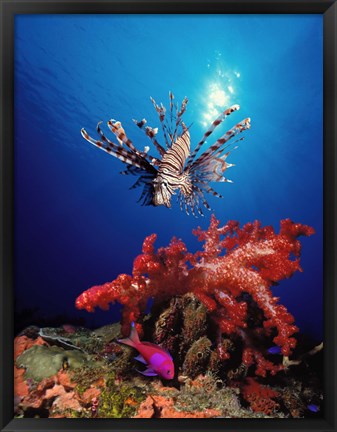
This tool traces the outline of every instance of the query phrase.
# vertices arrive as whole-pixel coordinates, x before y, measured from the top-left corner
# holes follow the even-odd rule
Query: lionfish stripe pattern
[[[159,117],[166,148],[157,141],[158,128],[148,127],[146,119],[132,121],[139,127],[151,141],[159,154],[159,157],[152,156],[149,152],[150,148],[146,145],[143,152],[137,149],[127,135],[120,121],[109,120],[107,124],[111,132],[115,135],[117,143],[112,142],[104,135],[99,122],[96,129],[100,139],[95,141],[82,127],[81,134],[85,140],[115,157],[127,165],[126,170],[120,174],[138,176],[137,181],[129,188],[144,187],[138,201],[143,205],[163,206],[170,207],[172,196],[176,194],[181,209],[187,213],[191,212],[195,216],[199,215],[203,216],[201,205],[207,209],[211,209],[205,197],[205,192],[221,199],[223,197],[211,187],[209,183],[214,182],[232,182],[224,176],[224,172],[234,165],[226,162],[231,151],[237,148],[237,143],[243,140],[243,137],[236,139],[231,150],[227,149],[233,144],[229,141],[250,127],[250,119],[246,118],[230,129],[205,151],[198,156],[198,152],[216,128],[230,115],[239,109],[239,105],[234,105],[222,112],[213,122],[191,154],[190,147],[190,134],[189,129],[181,119],[186,110],[188,99],[184,98],[180,107],[174,103],[174,94],[169,91],[170,107],[168,120],[166,109],[163,104],[158,105],[152,97],[150,99]]]
[[[235,111],[239,110],[239,105],[233,105],[233,106],[221,113],[218,118],[214,120],[211,126],[205,133],[203,137],[194,150],[190,156],[188,161],[187,162],[187,167],[189,167],[192,163],[194,158],[202,146],[215,129],[218,126],[222,123],[225,118]]]

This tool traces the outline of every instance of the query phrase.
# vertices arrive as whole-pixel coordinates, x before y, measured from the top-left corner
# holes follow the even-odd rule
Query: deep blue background
[[[209,201],[221,223],[233,218],[243,223],[257,219],[278,229],[280,219],[287,218],[314,226],[317,235],[303,239],[302,267],[304,271],[274,288],[275,293],[294,315],[301,330],[318,339],[322,337],[322,100],[322,17],[317,15],[143,16],[33,16],[16,16],[15,27],[15,285],[17,313],[28,307],[39,307],[39,313],[49,317],[60,314],[86,317],[92,326],[118,319],[117,309],[92,315],[75,309],[74,300],[84,289],[113,279],[120,273],[130,273],[134,257],[140,252],[144,236],[158,232],[158,245],[167,245],[172,236],[181,237],[193,251],[198,245],[190,231],[198,225],[208,226],[210,214],[204,219],[196,219],[183,213],[175,202],[172,210],[162,207],[141,207],[136,203],[141,190],[128,190],[135,178],[120,175],[123,164],[81,139],[80,130],[83,126],[93,136],[98,120],[119,119],[136,146],[142,148],[149,143],[131,120],[146,117],[151,127],[160,126],[148,96],[168,105],[168,91],[172,90],[179,101],[186,95],[190,100],[185,117],[186,124],[193,122],[191,133],[192,149],[204,133],[208,117],[214,119],[209,105],[239,103],[242,108],[219,127],[217,137],[243,118],[251,116],[252,126],[240,148],[228,160],[237,165],[227,173],[234,183],[213,185],[224,197],[223,201],[210,196]]]

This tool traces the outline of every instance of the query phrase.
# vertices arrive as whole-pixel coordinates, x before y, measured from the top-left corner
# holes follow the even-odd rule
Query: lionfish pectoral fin
[[[149,206],[154,205],[153,202],[153,186],[151,182],[151,184],[145,183],[144,186],[142,193],[140,197],[137,201],[137,202],[141,203],[142,206]]]

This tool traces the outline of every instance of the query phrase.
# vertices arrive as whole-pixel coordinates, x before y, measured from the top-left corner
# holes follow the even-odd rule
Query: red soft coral
[[[301,245],[297,238],[301,235],[309,236],[315,232],[311,227],[294,223],[288,219],[281,221],[280,233],[276,234],[272,226],[262,227],[259,222],[249,223],[240,228],[238,222],[230,221],[223,227],[219,227],[219,222],[213,215],[209,227],[205,232],[199,228],[194,231],[199,240],[204,242],[203,249],[194,254],[188,253],[184,243],[174,238],[169,246],[160,248],[156,252],[154,246],[156,235],[152,234],[144,240],[142,252],[134,261],[133,276],[122,274],[113,281],[90,289],[81,294],[76,301],[76,307],[92,312],[96,306],[107,309],[109,304],[117,301],[123,305],[122,332],[128,335],[131,321],[136,321],[145,310],[147,299],[151,297],[158,303],[177,295],[182,295],[189,292],[194,293],[205,306],[218,325],[221,332],[228,334],[237,333],[241,335],[247,324],[247,301],[240,299],[244,293],[248,293],[264,314],[264,331],[267,335],[273,327],[277,333],[273,340],[282,350],[282,354],[288,356],[296,344],[296,340],[292,337],[298,329],[294,324],[294,318],[283,305],[278,304],[278,298],[274,297],[270,289],[271,285],[283,279],[292,276],[295,271],[300,270],[299,260]],[[266,370],[277,371],[255,350],[248,346],[249,350],[245,354],[247,364],[257,363],[257,374],[264,375]]]
[[[279,393],[272,389],[267,386],[262,385],[253,378],[247,378],[246,383],[242,389],[242,395],[245,400],[250,404],[251,409],[255,412],[260,412],[270,416],[274,413],[275,410],[279,408],[279,405],[274,399],[280,396]]]
[[[301,235],[309,236],[315,232],[312,228],[301,224],[296,224],[288,219],[281,221],[281,229],[279,234],[275,233],[272,227],[261,227],[258,221],[246,224],[240,229],[238,224],[232,221],[219,229],[219,221],[212,217],[210,226],[207,231],[195,230],[198,239],[205,242],[202,252],[197,252],[193,257],[194,269],[190,271],[189,276],[194,280],[192,284],[195,293],[204,304],[208,298],[217,300],[212,305],[212,309],[221,330],[226,333],[231,333],[239,327],[245,327],[247,320],[245,302],[240,302],[235,299],[242,293],[248,293],[264,313],[265,318],[264,325],[265,329],[276,328],[278,335],[274,338],[274,342],[281,347],[283,355],[289,355],[291,350],[295,345],[295,339],[291,337],[297,330],[297,326],[293,325],[294,319],[284,306],[278,304],[278,298],[273,297],[270,286],[274,283],[291,276],[297,270],[301,270],[299,263],[300,243],[296,238]],[[225,255],[220,255],[223,249],[227,249]],[[291,255],[295,256],[295,260],[290,259]]]

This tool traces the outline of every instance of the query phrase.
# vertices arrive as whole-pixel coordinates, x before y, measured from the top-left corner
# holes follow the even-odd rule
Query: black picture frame
[[[0,429],[7,432],[14,431],[94,431],[188,431],[223,430],[236,432],[252,430],[261,431],[336,431],[337,410],[336,395],[337,386],[336,373],[337,358],[336,317],[337,304],[336,299],[336,217],[337,195],[336,181],[337,111],[336,107],[337,95],[336,79],[337,73],[337,8],[336,1],[326,0],[213,0],[209,2],[202,0],[125,0],[121,1],[109,0],[34,0],[0,0],[1,32],[1,144],[0,165],[1,173],[0,214],[1,228],[0,271],[1,279],[0,302]],[[325,343],[324,366],[324,390],[325,404],[324,417],[319,419],[168,419],[164,421],[157,419],[13,419],[13,370],[14,306],[13,283],[15,271],[13,267],[13,237],[14,201],[13,197],[14,159],[13,143],[14,129],[14,78],[14,15],[19,14],[106,14],[104,13],[163,14],[191,13],[204,14],[210,13],[223,14],[243,13],[250,14],[322,14],[324,22],[324,321],[324,339]]]

